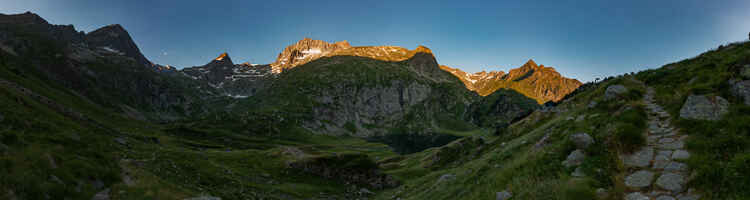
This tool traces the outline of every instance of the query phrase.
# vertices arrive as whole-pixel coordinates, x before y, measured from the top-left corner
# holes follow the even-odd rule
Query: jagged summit
[[[460,79],[468,89],[476,92],[480,95],[485,96],[489,95],[501,88],[513,89],[527,96],[536,100],[539,104],[551,101],[560,101],[564,96],[578,88],[582,83],[577,80],[564,77],[560,74],[552,67],[546,67],[543,65],[539,65],[530,58],[525,64],[520,67],[510,70],[507,74],[502,71],[479,72],[471,74],[458,69],[445,66],[441,66],[442,69],[451,73]]]
[[[125,56],[133,58],[139,63],[145,66],[151,66],[151,62],[147,60],[140,51],[128,32],[120,24],[113,24],[98,29],[87,34],[86,37],[86,43],[91,47],[98,48],[117,53],[121,53]]]
[[[21,25],[42,24],[49,24],[47,21],[38,15],[34,13],[27,11],[27,12],[19,14],[12,14],[8,15],[4,14],[0,14],[0,24],[7,24],[11,23]]]
[[[217,61],[229,61],[231,64],[231,59],[228,54],[228,53],[225,52],[221,54],[216,58],[213,60]]]

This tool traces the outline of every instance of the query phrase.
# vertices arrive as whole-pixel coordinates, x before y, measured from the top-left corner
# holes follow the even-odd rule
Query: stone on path
[[[625,199],[628,200],[648,200],[650,199],[646,196],[639,192],[634,192],[626,195]]]
[[[649,165],[650,164],[650,160],[653,158],[654,154],[654,149],[651,147],[643,147],[638,151],[633,153],[633,154],[624,156],[623,160],[626,166],[631,167],[645,167]]]
[[[690,157],[690,153],[688,151],[682,150],[676,150],[672,155],[672,159],[688,159]]]
[[[720,119],[729,112],[728,108],[729,104],[727,100],[719,96],[691,95],[690,95],[682,107],[680,111],[680,118],[703,120],[715,121]]]
[[[663,143],[658,145],[658,148],[663,149],[669,149],[673,150],[680,149],[684,148],[684,141],[680,140],[675,141],[670,143]]]
[[[684,190],[684,186],[686,182],[684,176],[679,174],[667,172],[667,173],[662,174],[657,180],[655,184],[659,187],[663,189],[668,190],[675,192],[680,192]]]
[[[633,188],[640,188],[650,186],[654,176],[653,172],[645,170],[640,170],[630,175],[625,178],[625,182],[626,186]]]
[[[666,150],[661,150],[663,151],[658,151],[657,155],[655,156],[652,168],[657,169],[661,169],[665,168],[668,163],[671,162],[670,155],[671,157],[672,151]]]
[[[669,162],[664,168],[665,171],[675,171],[673,172],[681,171],[685,171],[689,168],[688,167],[686,164],[678,162]]]

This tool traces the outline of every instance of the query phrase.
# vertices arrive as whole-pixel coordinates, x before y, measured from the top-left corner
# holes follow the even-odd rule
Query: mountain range
[[[726,44],[698,56],[654,69],[611,77],[598,82],[582,84],[532,60],[508,72],[498,71],[470,73],[439,64],[432,50],[421,45],[414,49],[391,46],[352,46],[346,41],[332,43],[305,38],[285,48],[272,64],[235,63],[226,51],[204,64],[180,69],[151,62],[144,56],[125,28],[114,24],[87,33],[78,31],[71,25],[53,25],[32,12],[0,16],[0,199],[494,199],[739,199],[747,198],[748,157],[748,101],[750,94],[750,42]]]

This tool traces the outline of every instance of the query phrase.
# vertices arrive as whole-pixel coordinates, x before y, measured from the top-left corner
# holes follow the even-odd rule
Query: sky
[[[511,69],[520,66],[530,59],[539,64],[552,67],[565,76],[587,81],[598,78],[658,67],[692,57],[720,45],[748,39],[750,28],[750,1],[744,0],[707,1],[703,0],[636,0],[620,1],[598,0],[511,1],[433,0],[429,1],[407,0],[352,1],[314,0],[257,1],[153,0],[0,0],[0,13],[11,14],[30,11],[38,14],[53,24],[73,24],[78,30],[89,32],[110,24],[121,24],[130,34],[145,56],[153,62],[180,68],[203,65],[223,52],[228,52],[233,61],[266,64],[273,62],[284,48],[306,37],[332,42],[346,40],[355,46],[392,45],[412,49],[420,45],[430,47],[440,64],[456,67],[468,72]]]

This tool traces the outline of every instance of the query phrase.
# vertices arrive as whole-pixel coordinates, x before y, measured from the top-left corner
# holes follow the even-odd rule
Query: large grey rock
[[[633,188],[641,188],[650,186],[652,181],[653,181],[654,173],[650,171],[646,170],[640,170],[630,175],[625,178],[625,182],[626,186]]]
[[[668,190],[675,192],[680,192],[684,190],[684,186],[686,182],[684,176],[676,173],[672,173],[668,172],[663,174],[657,179],[657,180],[655,184],[659,187],[663,189]]]
[[[705,120],[715,121],[720,119],[729,112],[728,109],[729,104],[727,100],[719,96],[691,95],[690,95],[682,107],[680,111],[680,118],[690,119]]]
[[[625,200],[649,200],[649,198],[643,194],[639,192],[632,192],[634,193],[630,193],[625,196]]]
[[[738,97],[742,98],[745,105],[750,105],[750,80],[740,81],[735,81],[730,81],[732,94]]]
[[[506,200],[511,198],[512,197],[512,193],[511,193],[506,190],[505,191],[499,192],[496,193],[496,200]]]
[[[573,142],[578,149],[585,149],[589,146],[594,143],[594,140],[589,134],[585,133],[577,133],[570,136],[571,141]]]
[[[583,151],[579,149],[572,151],[567,157],[565,161],[562,162],[562,164],[566,167],[578,166],[579,165],[583,162],[586,156],[585,155]]]
[[[616,98],[620,95],[626,92],[627,92],[627,88],[625,86],[621,85],[617,84],[619,85],[614,85],[608,86],[606,90],[605,89],[604,99],[607,100],[611,100]]]
[[[624,163],[627,167],[645,167],[649,165],[650,164],[650,160],[654,157],[654,149],[651,147],[643,147],[638,151],[637,151],[632,154],[628,155],[624,155],[623,159]]]

